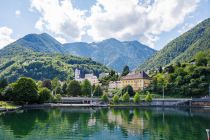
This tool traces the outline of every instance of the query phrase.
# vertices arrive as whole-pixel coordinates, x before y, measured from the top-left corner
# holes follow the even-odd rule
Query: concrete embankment
[[[48,108],[53,107],[107,107],[107,105],[105,104],[102,105],[98,104],[70,104],[56,103],[46,103],[44,104],[38,104],[24,105],[23,108],[45,108],[50,107]]]

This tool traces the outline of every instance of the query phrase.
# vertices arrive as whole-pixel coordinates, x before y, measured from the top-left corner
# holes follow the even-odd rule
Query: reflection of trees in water
[[[204,117],[186,115],[190,113],[184,111],[176,115],[175,110],[171,112],[167,110],[157,109],[146,109],[142,108],[126,109],[113,109],[89,110],[82,109],[72,110],[68,108],[64,110],[57,108],[55,109],[25,110],[23,113],[11,113],[5,114],[0,116],[0,125],[2,128],[4,127],[11,131],[15,137],[22,137],[30,139],[32,137],[41,135],[47,138],[55,138],[59,139],[59,136],[67,136],[70,138],[78,138],[78,139],[90,136],[95,134],[95,133],[104,131],[104,129],[108,129],[112,135],[119,130],[121,131],[121,135],[126,138],[130,135],[138,135],[139,137],[153,140],[154,139],[161,139],[161,138],[173,140],[186,139],[196,140],[200,135],[199,139],[206,139],[205,129],[209,128],[210,124],[209,119]],[[197,134],[198,130],[202,131],[201,133]],[[10,135],[5,132],[5,134]]]

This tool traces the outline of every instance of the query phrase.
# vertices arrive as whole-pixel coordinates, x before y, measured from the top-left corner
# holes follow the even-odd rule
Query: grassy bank
[[[9,109],[16,109],[17,107],[17,106],[11,103],[3,101],[0,101],[0,108]]]

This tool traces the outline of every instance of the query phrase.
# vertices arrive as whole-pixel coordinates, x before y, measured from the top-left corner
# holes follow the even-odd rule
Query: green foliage
[[[42,87],[45,87],[51,90],[52,90],[52,85],[51,80],[47,79],[46,81],[45,79],[42,83]]]
[[[126,76],[130,71],[128,66],[126,66],[128,65],[124,66],[121,76]]]
[[[152,102],[152,96],[148,91],[147,94],[145,98],[145,101],[150,102]]]
[[[17,81],[17,82],[13,84],[14,87],[13,88],[14,92],[13,90],[14,96],[14,101],[18,103],[33,103],[37,102],[38,98],[38,89],[36,84],[34,80],[30,78],[22,77]]]
[[[38,91],[39,97],[39,102],[42,103],[50,101],[50,99],[52,99],[51,91],[47,88],[43,88],[39,89],[39,93]]]
[[[122,101],[125,102],[129,102],[130,101],[130,97],[127,91],[122,97]]]
[[[8,84],[7,79],[3,78],[4,79],[0,79],[0,89],[4,89]]]
[[[130,97],[131,96],[134,96],[135,92],[133,90],[132,86],[128,85],[122,89],[122,94],[128,93]]]
[[[92,91],[91,87],[92,89],[90,81],[86,79],[82,82],[81,87],[81,89],[82,95],[87,96],[91,96],[91,91],[92,93],[91,89]]]
[[[63,92],[60,85],[56,87],[54,91],[55,94],[61,94],[59,95],[63,94]]]
[[[81,87],[79,82],[75,80],[72,80],[69,84],[67,88],[67,94],[71,96],[80,96],[81,94]]]
[[[204,52],[201,52],[197,53],[195,57],[196,61],[196,65],[199,66],[206,66],[208,62],[207,58],[205,57],[206,53]]]
[[[136,103],[140,102],[140,93],[138,92],[137,91],[133,99],[134,103]]]
[[[118,95],[114,95],[112,98],[112,100],[114,103],[118,103],[119,101],[119,96]]]
[[[152,84],[146,89],[155,93],[162,94],[163,86],[164,88],[166,96],[167,95],[177,97],[200,97],[208,94],[208,86],[210,82],[210,65],[208,65],[210,62],[210,48],[209,50],[197,53],[199,54],[195,56],[195,58],[196,64],[192,63],[192,61],[183,63],[181,63],[178,65],[172,65],[169,67],[173,67],[173,71],[164,70],[164,72],[162,73],[155,74],[153,77]]]
[[[65,82],[62,86],[62,91],[63,95],[66,95],[67,93],[67,83]]]
[[[108,85],[110,81],[118,81],[119,80],[119,76],[118,75],[115,71],[111,70],[109,73],[109,75],[104,77],[98,80],[103,84],[101,85]]]
[[[104,93],[101,98],[102,101],[108,103],[109,101],[108,95],[105,93]]]
[[[21,54],[7,55],[0,55],[0,78],[2,77],[7,78],[9,82],[13,82],[17,80],[20,76],[23,76],[30,77],[36,80],[52,79],[57,78],[62,81],[67,80],[72,80],[74,76],[74,70],[75,68],[79,68],[83,73],[93,73],[96,75],[100,74],[102,72],[108,72],[109,70],[108,68],[88,58],[83,58],[69,55],[53,54],[46,54],[34,52],[29,52],[27,53]],[[14,62],[10,64],[12,65],[7,65],[10,61]],[[1,54],[1,51],[6,51],[1,49],[0,54]]]
[[[164,66],[170,64],[174,64],[177,62],[191,61],[197,52],[201,51],[205,51],[209,49],[210,47],[210,37],[209,39],[210,33],[210,18],[208,18],[190,30],[173,40],[167,44],[164,48],[159,51],[149,59],[142,64],[138,69],[141,70],[155,70],[160,66]],[[206,64],[206,60],[202,60],[201,64],[203,65]],[[199,64],[200,66],[200,61]]]
[[[103,92],[101,87],[102,86],[98,85],[94,88],[93,95],[97,97],[98,97],[102,96]]]

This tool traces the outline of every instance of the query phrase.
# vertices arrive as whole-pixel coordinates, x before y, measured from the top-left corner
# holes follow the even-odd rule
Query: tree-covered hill
[[[109,70],[108,68],[94,61],[93,61],[89,58],[85,58],[68,55],[55,54],[37,53],[33,52],[33,53],[22,54],[20,55],[8,57],[0,57],[0,77],[2,77],[7,78],[10,82],[13,81],[17,80],[19,77],[23,76],[30,77],[36,80],[51,79],[57,77],[61,80],[66,80],[73,79],[74,75],[74,70],[77,68],[82,69],[80,70],[84,73],[92,73],[92,72],[97,75],[102,72],[108,72]]]
[[[6,46],[2,49],[0,51],[0,56],[13,55],[20,54],[24,54],[28,52],[34,52],[51,53],[59,53],[63,54],[64,52],[62,44],[49,35],[45,33],[41,33],[43,34],[29,34]]]
[[[167,44],[164,48],[154,54],[151,58],[146,61],[141,65],[140,65],[138,69],[143,70],[147,70],[156,69],[160,66],[162,66],[166,65],[170,63],[180,62],[187,61],[191,60],[195,55],[196,53],[200,51],[207,50],[210,46],[210,18],[208,18],[190,30],[175,39]]]
[[[82,57],[78,57],[67,54],[65,54],[61,43],[60,43],[46,33],[41,34],[31,34],[27,35],[12,43],[0,50],[0,78],[2,77],[6,78],[10,81],[15,81],[21,76],[31,77],[36,80],[51,79],[57,77],[61,80],[73,79],[74,71],[75,68],[79,68],[84,73],[94,73],[97,75],[102,72],[106,72],[110,70],[106,67],[94,61],[89,58]]]

